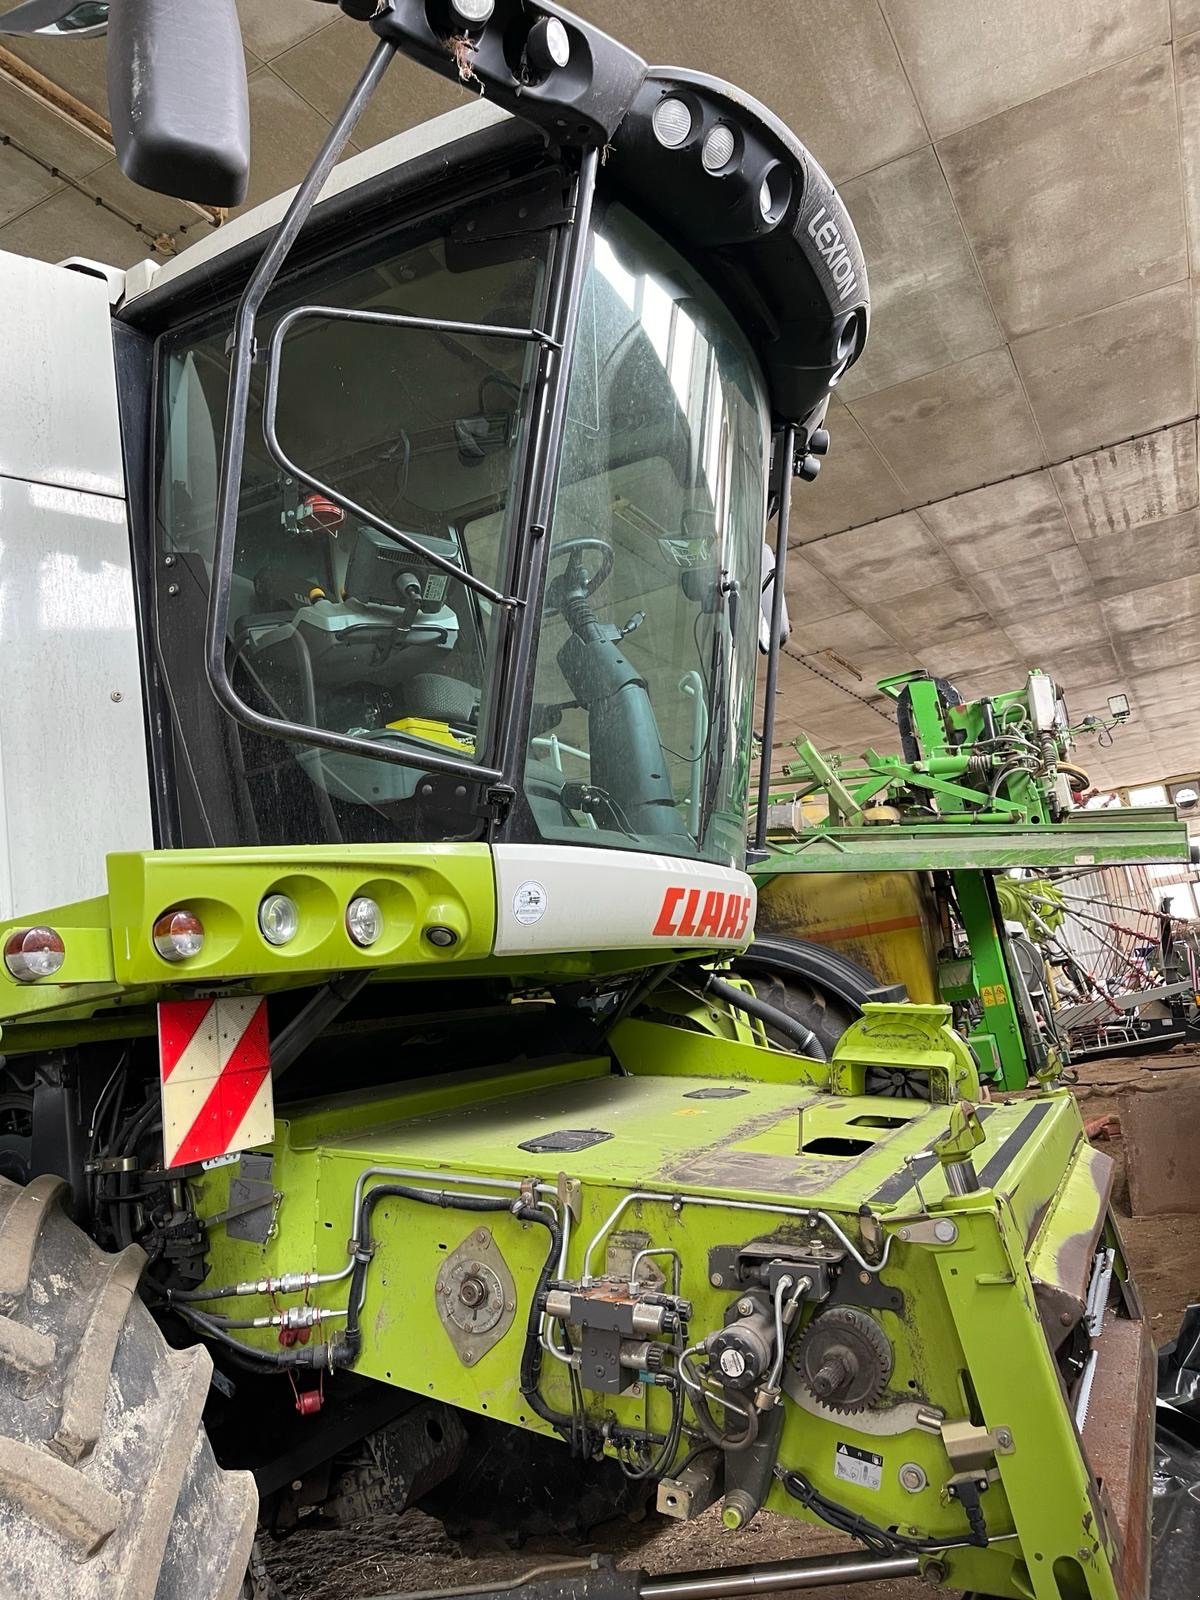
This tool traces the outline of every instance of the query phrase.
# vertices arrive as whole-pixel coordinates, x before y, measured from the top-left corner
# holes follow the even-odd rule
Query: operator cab
[[[766,388],[748,339],[700,275],[628,210],[613,205],[594,231],[582,302],[538,639],[524,777],[529,816],[542,838],[568,840],[585,830],[600,842],[727,858],[741,845],[770,427]],[[374,741],[476,755],[494,660],[495,604],[453,576],[459,570],[501,587],[501,557],[517,494],[523,416],[530,410],[535,350],[528,342],[312,318],[283,345],[275,429],[286,453],[349,499],[411,535],[414,551],[281,470],[262,444],[262,382],[255,374],[227,630],[232,674],[240,693],[262,713]],[[544,232],[475,245],[459,219],[396,241],[373,266],[296,285],[263,322],[263,334],[303,296],[339,307],[520,326],[534,325],[540,312],[551,240]],[[161,380],[160,538],[180,582],[208,589],[228,367],[225,318],[214,329],[170,338]],[[245,798],[263,841],[294,842],[300,807],[309,838],[327,842],[414,836],[419,768],[279,743],[245,753]],[[596,645],[617,645],[628,683],[594,682]],[[635,715],[613,714],[622,693],[638,700]]]
[[[463,839],[601,846],[735,866],[743,864],[773,440],[816,441],[832,385],[861,350],[866,330],[866,280],[849,223],[826,176],[779,123],[716,80],[636,63],[641,82],[606,163],[525,139],[520,154],[473,183],[467,173],[408,207],[399,171],[386,227],[330,229],[296,269],[267,285],[247,324],[244,299],[230,339],[232,300],[164,326],[157,342],[156,629],[180,778],[178,839],[183,846]],[[196,674],[197,639],[206,627],[215,704]],[[230,388],[245,411],[245,429],[226,429]]]

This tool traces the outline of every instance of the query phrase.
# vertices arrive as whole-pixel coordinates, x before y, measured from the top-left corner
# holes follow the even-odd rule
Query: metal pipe
[[[784,587],[795,437],[794,424],[782,429],[780,448],[780,470],[775,561],[772,585],[770,633],[764,695],[764,713],[760,765],[760,776],[754,847],[758,851],[765,851],[770,783],[770,773],[777,693],[778,668],[785,597]]]
[[[612,1229],[630,1204],[652,1201],[670,1204],[677,1214],[687,1205],[707,1206],[730,1210],[799,1217],[813,1224],[818,1222],[828,1228],[861,1270],[873,1276],[881,1272],[887,1264],[893,1237],[891,1233],[886,1234],[879,1260],[874,1262],[866,1259],[839,1223],[827,1212],[816,1208],[764,1202],[738,1200],[677,1192],[629,1191],[616,1206],[587,1245],[583,1263],[582,1280],[586,1284],[591,1282],[591,1260],[599,1245]]]
[[[845,1584],[920,1575],[920,1557],[913,1555],[871,1556],[851,1553],[791,1562],[772,1563],[739,1569],[667,1575],[649,1578],[638,1587],[640,1600],[711,1600],[722,1597],[811,1589],[839,1583]]]

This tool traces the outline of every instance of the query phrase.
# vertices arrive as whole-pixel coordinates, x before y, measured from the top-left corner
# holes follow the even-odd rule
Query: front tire
[[[254,1538],[258,1499],[251,1474],[219,1469],[200,1422],[213,1365],[204,1348],[171,1350],[136,1291],[146,1257],[135,1245],[114,1256],[102,1251],[66,1216],[61,1203],[67,1187],[59,1178],[40,1175],[24,1188],[0,1178],[0,1594],[21,1600],[237,1600]]]

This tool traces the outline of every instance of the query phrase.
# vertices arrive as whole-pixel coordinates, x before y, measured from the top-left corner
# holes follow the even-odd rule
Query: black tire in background
[[[829,947],[806,941],[766,936],[756,938],[750,948],[732,962],[735,975],[749,980],[757,994],[811,1029],[829,1057],[846,1027],[861,1015],[864,1003],[905,998],[903,986],[885,986],[864,967]],[[776,1035],[768,1024],[768,1037],[785,1048],[795,1048],[786,1038]]]
[[[146,1257],[135,1245],[113,1256],[99,1249],[67,1216],[60,1203],[67,1186],[58,1178],[40,1175],[24,1188],[0,1178],[0,1597],[14,1600],[237,1600],[257,1525],[257,1496],[251,1474],[219,1469],[200,1423],[213,1365],[205,1349],[171,1350],[136,1291]]]

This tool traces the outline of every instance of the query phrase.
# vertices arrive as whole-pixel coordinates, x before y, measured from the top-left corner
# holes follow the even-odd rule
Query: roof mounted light
[[[38,926],[15,930],[6,937],[3,952],[4,964],[12,977],[21,982],[31,982],[56,975],[65,961],[65,945],[60,935],[50,927]]]
[[[733,130],[727,124],[718,123],[709,132],[704,139],[701,151],[702,166],[710,174],[716,174],[726,167],[734,154],[736,146],[736,140]]]
[[[153,944],[157,952],[165,961],[178,962],[195,957],[203,948],[205,936],[203,925],[198,916],[185,908],[177,908],[163,913],[154,923],[152,933]]]
[[[570,36],[566,27],[558,17],[541,17],[533,25],[526,41],[525,52],[526,62],[531,71],[539,77],[543,77],[553,70],[563,68],[568,64],[571,54]]]
[[[767,170],[762,180],[759,191],[759,207],[764,220],[771,224],[778,222],[786,210],[792,195],[792,177],[782,162],[774,162]]]
[[[669,149],[677,149],[686,142],[692,132],[693,120],[691,110],[685,101],[676,97],[668,97],[661,100],[655,108],[651,119],[654,133],[660,144]]]

